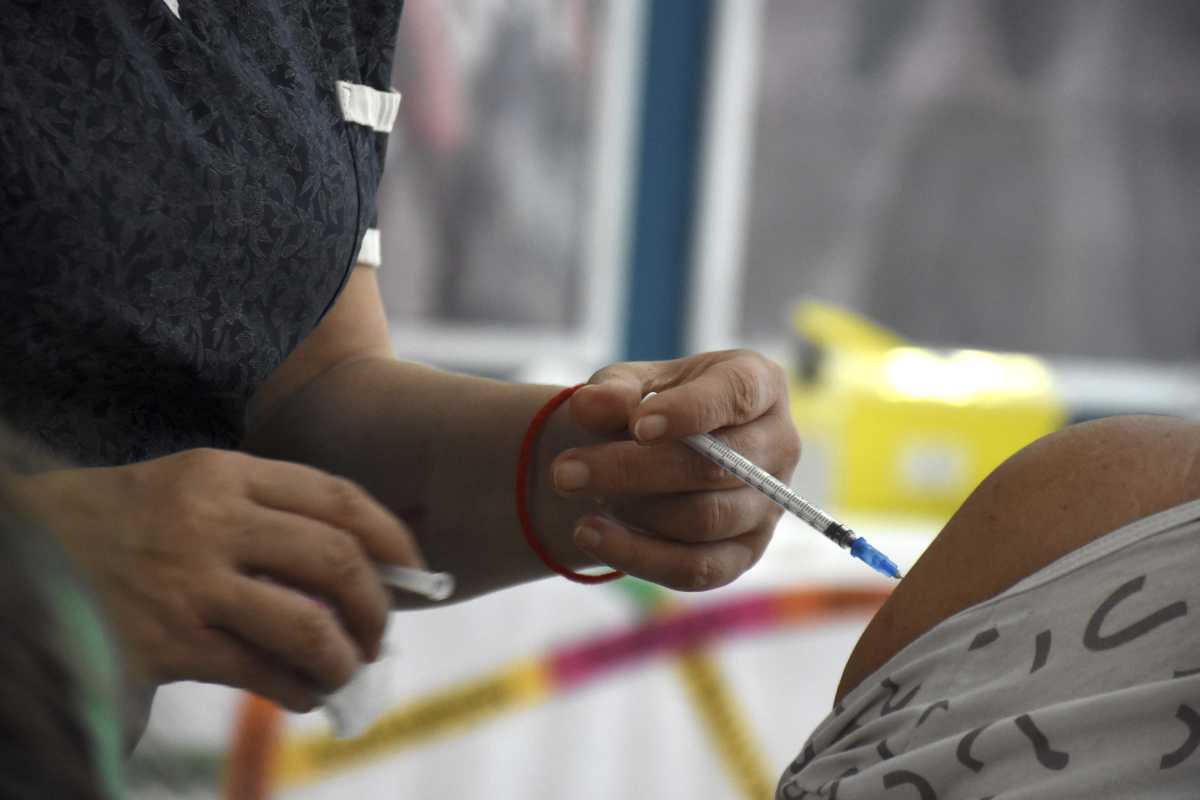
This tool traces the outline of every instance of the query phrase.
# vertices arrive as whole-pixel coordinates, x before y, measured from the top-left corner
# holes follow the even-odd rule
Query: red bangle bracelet
[[[548,417],[585,384],[580,384],[562,390],[550,399],[535,415],[531,421],[522,441],[518,459],[515,492],[517,514],[524,537],[531,548],[549,569],[572,581],[585,584],[599,584],[623,577],[624,573],[617,571],[596,575],[577,572],[558,562],[554,559],[534,532],[527,502],[527,485],[534,444],[538,434]]]

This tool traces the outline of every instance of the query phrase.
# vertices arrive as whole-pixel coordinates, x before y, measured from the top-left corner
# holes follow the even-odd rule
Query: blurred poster
[[[510,325],[566,330],[580,322],[585,283],[581,276],[587,237],[596,104],[608,3],[585,0],[407,0],[402,21],[392,84],[404,94],[398,125],[391,138],[379,205],[384,263],[380,278],[388,311],[393,321],[485,326]]]

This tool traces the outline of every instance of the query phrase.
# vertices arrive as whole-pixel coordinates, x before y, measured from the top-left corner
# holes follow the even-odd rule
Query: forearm
[[[783,480],[789,479],[799,454],[799,439],[789,417],[784,370],[753,352],[732,350],[668,361],[613,364],[589,376],[588,387],[548,418],[532,457],[528,502],[538,537],[558,562],[576,568],[595,562],[673,588],[696,591],[726,584],[748,569],[763,553],[781,511],[766,498],[678,443],[682,436],[719,430],[726,443]],[[300,462],[353,479],[410,524],[431,567],[455,572],[465,597],[549,573],[523,540],[517,519],[514,487],[521,440],[533,416],[558,389],[550,386],[523,386],[451,374],[395,361],[374,271],[357,269],[327,317],[258,388],[249,405],[246,449],[272,458]],[[549,483],[552,464],[563,484],[561,498]]]
[[[319,376],[289,398],[249,432],[243,447],[256,454],[306,463],[356,480],[412,527],[432,568],[454,572],[459,582],[459,597],[467,597],[548,574],[522,538],[515,511],[514,482],[520,441],[533,415],[556,392],[556,387],[511,384],[449,373],[380,356],[344,363]],[[575,519],[596,507],[588,501],[567,501],[557,496],[549,483],[548,464],[574,434],[562,410],[552,417],[538,441],[532,466],[529,503],[539,536],[560,561],[579,567],[588,563],[570,540]]]

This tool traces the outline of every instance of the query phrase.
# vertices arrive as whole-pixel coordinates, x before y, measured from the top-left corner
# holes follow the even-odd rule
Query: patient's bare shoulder
[[[967,499],[870,623],[847,664],[838,692],[839,699],[914,638],[956,612],[995,595],[1063,555],[1127,523],[1200,496],[1200,423],[1165,417],[1128,416],[1107,418],[1073,426],[1034,442],[1000,465]]]

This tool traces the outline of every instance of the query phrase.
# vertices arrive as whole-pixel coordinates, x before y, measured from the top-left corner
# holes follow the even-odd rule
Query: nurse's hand
[[[800,456],[800,441],[790,417],[786,376],[781,367],[754,352],[740,350],[703,354],[672,361],[616,364],[599,371],[569,401],[569,417],[592,435],[610,440],[561,452],[552,464],[553,483],[560,495],[596,497],[609,513],[587,515],[579,520],[574,534],[576,546],[615,569],[679,590],[702,590],[727,584],[752,566],[764,552],[781,512],[778,506],[678,441],[686,435],[712,432],[736,450],[786,483],[790,478]],[[642,398],[651,391],[658,394],[643,403]]]
[[[95,586],[138,676],[156,684],[179,680],[198,680],[245,688],[299,711],[314,708],[325,694],[347,682],[362,662],[377,658],[391,598],[371,567],[373,562],[420,566],[424,563],[410,533],[399,520],[352,483],[308,467],[219,450],[194,450],[128,466],[54,471],[24,478],[18,486],[34,511],[61,540]]]

